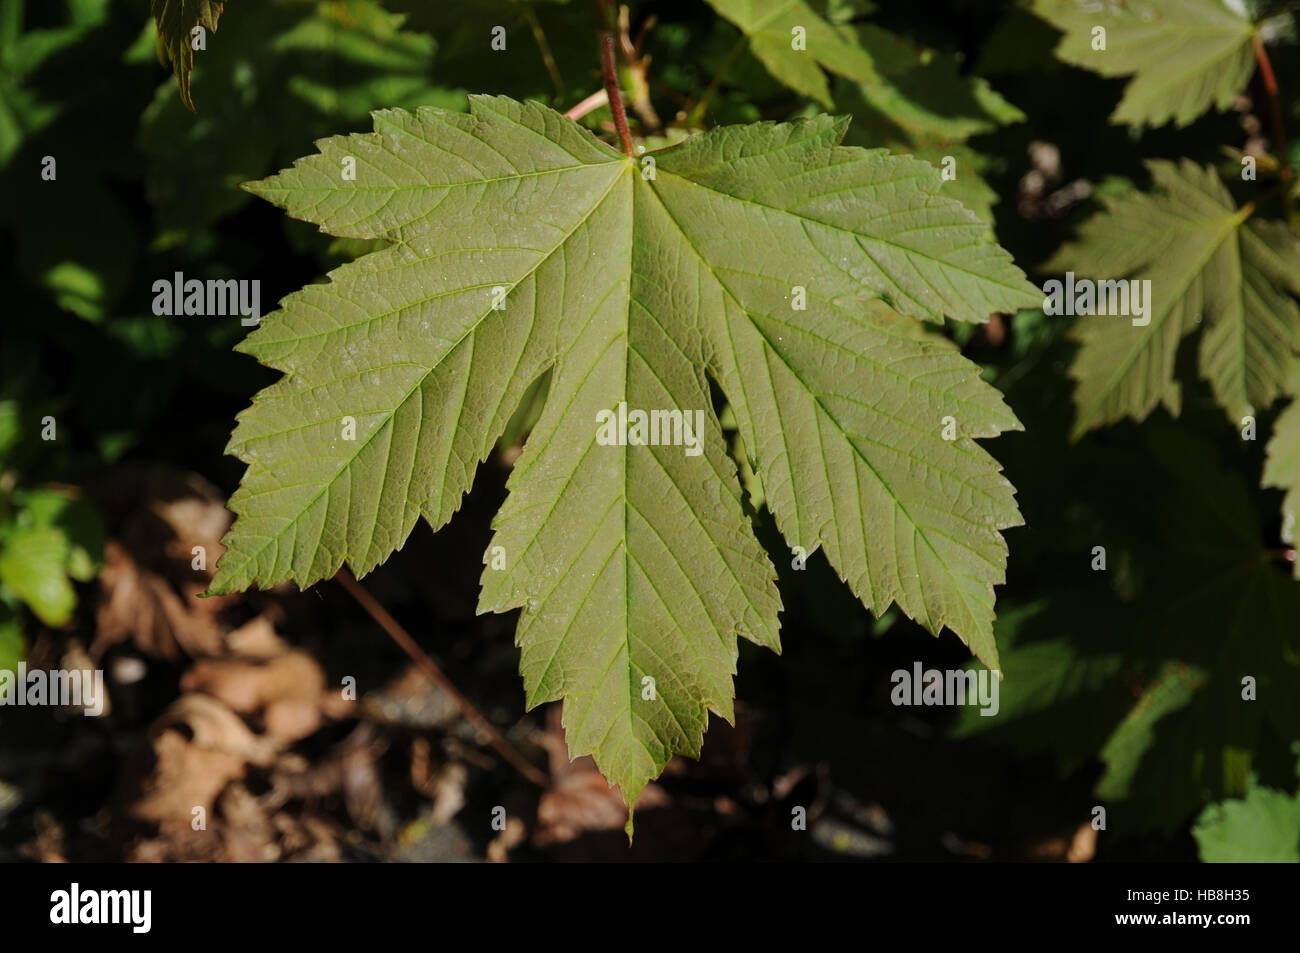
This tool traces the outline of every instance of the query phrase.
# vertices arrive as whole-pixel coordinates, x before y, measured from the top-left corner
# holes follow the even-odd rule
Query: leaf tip
[[[250,180],[239,183],[238,188],[255,196],[269,200],[266,195],[269,190],[267,183],[268,179],[261,179],[257,180]]]

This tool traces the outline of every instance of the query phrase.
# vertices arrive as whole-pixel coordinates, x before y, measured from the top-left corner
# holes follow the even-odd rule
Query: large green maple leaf
[[[1300,239],[1282,223],[1249,219],[1251,207],[1238,208],[1213,169],[1184,160],[1178,165],[1164,160],[1148,162],[1155,190],[1104,199],[1105,211],[1084,222],[1077,241],[1062,248],[1043,268],[1052,272],[1074,271],[1078,277],[1094,280],[1150,280],[1149,313],[1134,323],[1128,316],[1098,315],[1078,317],[1072,334],[1082,344],[1069,372],[1077,382],[1075,435],[1129,416],[1140,421],[1162,403],[1175,415],[1181,408],[1180,387],[1174,376],[1174,363],[1180,339],[1206,321],[1199,345],[1199,368],[1231,420],[1266,408],[1280,395],[1300,345]]]
[[[1179,126],[1186,126],[1211,107],[1224,111],[1245,87],[1254,69],[1254,25],[1223,0],[1035,0],[1033,10],[1065,33],[1055,53],[1060,59],[1109,77],[1132,76],[1112,117],[1112,122],[1158,126],[1172,120]],[[1099,49],[1101,35],[1095,32],[1100,28],[1105,30],[1105,48]]]
[[[477,95],[467,115],[432,108],[375,112],[375,133],[322,140],[319,153],[250,189],[336,236],[393,242],[285,299],[242,348],[285,374],[243,413],[228,449],[250,465],[230,507],[238,514],[212,587],[217,592],[329,577],[345,562],[363,574],[401,545],[421,515],[435,528],[447,523],[530,383],[551,370],[548,400],[513,471],[484,569],[480,611],[523,609],[516,634],[529,706],[561,698],[571,754],[589,754],[630,803],[676,752],[698,753],[709,710],[730,718],[738,636],[777,649],[779,601],[772,568],[742,510],[738,481],[710,401],[709,376],[725,391],[785,538],[810,552],[819,547],[867,606],[880,613],[893,602],[936,634],[946,625],[993,666],[993,586],[1003,580],[1007,547],[998,530],[1020,523],[1011,485],[973,439],[1020,426],[999,396],[948,342],[921,336],[912,318],[978,320],[1038,297],[1009,259],[961,205],[938,196],[939,175],[926,163],[838,145],[848,120],[831,118],[717,129],[650,156],[625,158],[573,122],[540,105]],[[671,445],[607,445],[598,439],[598,418],[625,403],[630,410],[683,410],[693,423],[698,452]],[[355,180],[340,174],[355,159]]]

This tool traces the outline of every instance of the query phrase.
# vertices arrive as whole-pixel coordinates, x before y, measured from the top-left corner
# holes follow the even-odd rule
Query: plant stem
[[[541,24],[531,6],[525,6],[525,13],[535,40],[540,50],[545,67],[556,89],[557,96],[562,96],[564,92],[564,83]]]
[[[638,39],[634,42],[630,35],[630,14],[628,5],[620,5],[618,9],[618,39],[632,84],[632,108],[647,131],[654,135],[662,131],[662,124],[654,108],[650,97],[648,73],[650,57],[640,55],[640,47],[657,19],[653,14],[644,21]]]
[[[688,125],[693,125],[700,122],[704,117],[704,113],[712,97],[716,93],[734,61],[747,44],[747,38],[742,34],[727,55],[698,101],[688,110],[682,110],[686,114],[684,118]]]
[[[588,96],[564,113],[565,117],[576,121],[598,108],[607,104],[609,100],[607,92],[603,88]]]
[[[1283,182],[1289,184],[1292,176],[1278,85],[1264,43],[1257,32],[1253,38],[1254,50],[1265,90],[1269,99],[1274,138],[1274,150],[1277,154],[1280,164],[1280,174]],[[1290,188],[1285,188],[1283,192],[1283,201],[1289,225],[1295,226],[1295,215]]]
[[[352,575],[346,568],[342,568],[334,577],[373,619],[415,663],[425,676],[451,698],[465,719],[486,738],[488,744],[525,778],[543,788],[550,786],[546,775],[523,757],[455,686],[398,622],[387,611]]]
[[[633,149],[625,111],[620,93],[614,58],[614,40],[612,32],[606,31],[602,36],[602,63],[605,89],[608,97],[616,128],[620,138],[624,154],[629,157],[633,155]]]

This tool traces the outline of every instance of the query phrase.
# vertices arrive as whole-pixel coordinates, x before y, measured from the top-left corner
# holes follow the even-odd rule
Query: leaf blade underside
[[[421,515],[436,529],[449,521],[529,383],[550,370],[548,400],[510,477],[484,571],[480,612],[522,609],[516,636],[529,706],[562,698],[571,756],[589,753],[630,803],[675,753],[698,754],[709,711],[731,718],[738,635],[777,650],[780,604],[773,570],[742,509],[736,472],[710,401],[710,376],[725,392],[769,485],[769,503],[792,546],[820,547],[867,606],[880,613],[894,600],[936,634],[947,625],[996,667],[991,631],[993,588],[1004,576],[1006,548],[999,531],[1020,522],[1010,485],[975,440],[1020,424],[950,342],[920,334],[914,320],[973,320],[1037,300],[1033,290],[972,214],[938,195],[939,174],[923,162],[838,146],[845,122],[829,118],[719,129],[657,154],[655,178],[552,110],[503,98],[471,97],[471,113],[381,111],[374,133],[322,140],[320,153],[249,189],[335,235],[394,242],[292,295],[240,347],[285,374],[242,413],[228,449],[250,466],[230,505],[237,514],[212,592],[292,580],[305,587],[347,564],[362,575],[400,546]],[[632,409],[678,410],[701,422],[697,454],[678,444],[605,446],[597,442],[597,415],[625,403]],[[791,309],[792,286],[807,286],[808,312]],[[959,422],[956,440],[940,437],[944,414]],[[357,162],[354,181],[339,174],[348,156]],[[355,422],[355,440],[344,439],[343,417]],[[505,554],[505,569],[491,565],[496,546]]]

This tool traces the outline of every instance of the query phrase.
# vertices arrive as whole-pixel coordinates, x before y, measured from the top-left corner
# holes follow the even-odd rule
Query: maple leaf
[[[1244,798],[1227,800],[1207,806],[1201,814],[1192,832],[1197,842],[1201,861],[1206,862],[1300,863],[1300,796],[1261,785],[1252,776]]]
[[[773,570],[742,509],[738,479],[710,400],[710,376],[724,391],[785,539],[810,553],[819,547],[865,605],[880,614],[893,602],[936,634],[946,625],[994,667],[993,586],[1003,580],[1007,547],[999,531],[1021,522],[1011,486],[976,439],[1020,424],[952,343],[926,334],[913,319],[978,321],[1038,296],[973,215],[938,194],[939,176],[927,163],[839,145],[848,120],[835,117],[719,128],[648,156],[626,158],[562,115],[538,104],[474,95],[468,115],[432,108],[375,112],[375,133],[322,140],[319,153],[249,189],[336,236],[393,242],[287,298],[240,347],[287,376],[253,398],[227,448],[250,465],[229,506],[237,513],[212,589],[217,593],[293,580],[305,587],[348,564],[361,575],[399,548],[421,515],[436,529],[448,521],[530,384],[550,371],[546,403],[513,470],[485,562],[479,611],[522,609],[516,637],[529,707],[562,697],[571,755],[589,754],[630,803],[675,753],[698,754],[709,711],[731,718],[738,636],[777,649],[779,600]],[[606,422],[638,411],[678,417],[672,440],[604,440]]]
[[[28,137],[35,135],[55,120],[62,111],[62,104],[47,101],[36,90],[34,80],[40,69],[61,53],[93,31],[102,29],[108,14],[108,2],[68,4],[66,10],[38,12],[18,0],[0,0],[0,168],[4,167]]]
[[[0,671],[16,671],[18,663],[24,658],[25,648],[24,641],[17,617],[6,605],[0,608]]]
[[[271,3],[246,6],[223,26],[223,40],[204,51],[202,85],[209,99],[200,123],[176,94],[161,90],[142,116],[139,143],[147,159],[145,187],[160,230],[192,233],[244,206],[253,197],[235,187],[241,182],[265,175],[296,158],[303,144],[342,129],[368,126],[369,110],[386,106],[440,105],[455,109],[464,103],[464,93],[440,89],[430,81],[435,43],[432,37],[403,30],[401,15],[390,14],[374,0],[339,0],[304,5]]]
[[[151,0],[151,11],[156,24],[159,61],[164,63],[171,62],[178,84],[181,99],[188,109],[195,111],[191,90],[191,75],[193,68],[193,53],[191,31],[199,25],[209,32],[216,32],[219,19],[224,10],[225,0]]]
[[[1252,767],[1263,766],[1300,733],[1300,587],[1282,571],[1259,531],[1260,520],[1247,481],[1220,461],[1211,444],[1167,420],[1157,420],[1073,450],[1069,459],[1080,475],[1064,492],[1089,539],[1106,541],[1112,565],[1082,582],[1072,566],[1037,587],[1038,599],[1028,607],[1002,606],[996,632],[1005,670],[998,718],[984,718],[972,707],[958,713],[957,736],[984,734],[1025,751],[1053,750],[1066,773],[1078,770],[1096,757],[1105,765],[1094,792],[1100,800],[1122,802],[1126,829],[1175,829],[1213,798],[1242,796]],[[1079,555],[1072,531],[1053,525],[1053,550],[1039,556],[1039,565],[1057,563],[1059,553]],[[1119,465],[1144,474],[1144,479],[1125,483],[1121,494],[1097,485]],[[1246,683],[1257,692],[1258,702],[1242,699]]]
[[[1281,541],[1295,548],[1297,519],[1300,514],[1300,400],[1294,399],[1275,421],[1272,436],[1266,448],[1266,459],[1261,481],[1263,486],[1278,488],[1285,492],[1282,508]],[[1294,398],[1300,396],[1300,363],[1296,363],[1289,381],[1288,393]],[[1300,578],[1300,560],[1292,556],[1295,577]]]
[[[851,145],[879,146],[929,161],[941,169],[944,194],[959,201],[988,224],[993,222],[992,206],[999,200],[996,193],[979,175],[991,162],[964,143],[968,138],[1026,119],[1024,114],[980,78],[960,74],[960,56],[917,47],[900,36],[870,24],[852,26],[861,46],[869,52],[881,75],[877,81],[857,83],[840,79],[835,86],[835,100],[839,111],[852,114],[855,120],[847,140]]]
[[[1147,163],[1155,190],[1104,198],[1105,210],[1084,222],[1077,241],[1061,248],[1043,267],[1048,272],[1072,271],[1091,280],[1150,280],[1149,313],[1134,321],[1123,315],[1079,317],[1071,334],[1082,344],[1069,373],[1077,381],[1075,436],[1128,416],[1141,421],[1162,402],[1176,416],[1181,406],[1180,387],[1173,374],[1178,343],[1205,319],[1207,324],[1199,343],[1199,368],[1233,423],[1270,405],[1281,393],[1300,342],[1300,240],[1281,223],[1248,219],[1252,206],[1238,208],[1212,168],[1160,160]]]
[[[30,490],[20,493],[21,507],[13,520],[0,525],[0,593],[23,601],[40,620],[48,625],[62,626],[71,618],[77,602],[73,581],[89,581],[98,570],[98,554],[103,545],[102,530],[94,510],[86,503],[49,490]]]
[[[824,69],[860,82],[878,82],[880,78],[872,55],[860,44],[852,26],[828,21],[804,0],[708,0],[715,10],[738,27],[748,40],[750,50],[774,78],[794,90],[830,107],[832,100]]]
[[[1026,118],[1023,112],[1005,99],[983,78],[961,74],[961,56],[915,46],[900,36],[870,24],[853,26],[854,34],[877,66],[880,76],[872,81],[856,83],[856,89],[873,121],[897,127],[914,139],[959,142],[1008,124],[1020,122]]]
[[[1033,11],[1065,33],[1055,52],[1060,59],[1108,77],[1132,76],[1111,119],[1115,123],[1159,126],[1172,119],[1177,126],[1186,126],[1210,108],[1226,109],[1246,85],[1254,69],[1255,25],[1222,0],[1124,0],[1104,3],[1093,0],[1035,0]]]

